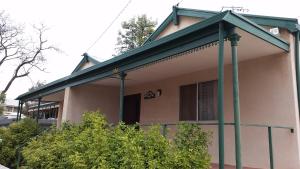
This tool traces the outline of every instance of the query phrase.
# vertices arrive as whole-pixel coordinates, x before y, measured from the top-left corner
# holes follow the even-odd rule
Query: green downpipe
[[[120,99],[120,104],[119,119],[120,122],[123,121],[124,109],[124,96],[125,90],[124,92],[125,88],[125,80],[126,74],[123,72],[121,72],[120,75],[120,97],[119,101]]]
[[[242,169],[241,150],[241,145],[240,126],[240,112],[239,93],[239,88],[238,71],[238,67],[237,48],[237,44],[239,40],[240,36],[233,31],[233,33],[230,38],[231,44],[232,53],[233,79],[233,100],[234,114],[234,118],[235,138],[235,142],[236,168],[238,169]]]
[[[272,136],[272,129],[269,125],[268,130],[268,135],[269,149],[269,153],[270,165],[270,169],[274,169],[273,153],[273,149]]]
[[[219,152],[219,169],[224,169],[224,29],[223,24],[221,21],[219,24],[219,42],[218,61],[218,134]]]

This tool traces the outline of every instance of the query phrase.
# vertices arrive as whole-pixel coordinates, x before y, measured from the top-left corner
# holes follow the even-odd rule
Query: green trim
[[[167,137],[167,129],[168,129],[166,124],[163,124],[162,126],[163,130],[162,128],[162,133],[164,137]]]
[[[119,122],[122,122],[124,119],[124,101],[125,85],[125,81],[126,73],[122,72],[118,75],[120,75],[120,93],[119,97],[120,97],[119,99],[120,103],[119,118]]]
[[[178,15],[183,16],[196,17],[201,18],[205,18],[203,19],[209,18],[219,13],[221,12],[219,12],[204,10],[189,9],[185,8],[178,8]]]
[[[157,61],[161,60],[170,56],[207,44],[218,40],[218,23],[225,20],[225,19],[233,23],[249,32],[253,32],[256,36],[269,37],[264,39],[268,42],[272,42],[276,44],[282,41],[278,37],[272,36],[261,28],[254,24],[243,19],[228,11],[225,11],[207,19],[171,34],[159,39],[127,52],[119,56],[85,69],[75,72],[68,76],[50,83],[36,90],[25,93],[17,97],[18,100],[23,100],[34,99],[56,92],[63,90],[67,87],[75,86],[108,77],[114,74],[113,70],[118,68],[119,72],[126,71]],[[286,50],[287,43],[282,42],[283,49]],[[224,25],[228,27],[228,24]]]
[[[273,153],[273,149],[272,134],[272,127],[268,127],[268,137],[269,151],[269,156],[270,162],[269,160],[270,164],[270,169],[274,169],[274,164]]]
[[[119,56],[106,61],[100,63],[94,66],[74,73],[70,75],[45,85],[33,91],[25,93],[17,97],[18,100],[25,100],[32,99],[44,96],[48,94],[60,91],[67,87],[71,87],[103,78],[108,77],[112,75],[115,68],[119,68],[120,72],[132,69],[167,57],[193,48],[213,42],[218,40],[217,31],[218,33],[217,27],[214,27],[214,24],[218,23],[229,12],[224,12],[215,16],[210,19],[205,20],[205,22],[198,23],[155,41],[135,49],[129,51]]]
[[[236,165],[236,169],[242,169],[241,150],[241,145],[240,126],[240,108],[239,89],[238,69],[238,61],[237,48],[237,44],[240,38],[240,36],[235,32],[235,28],[233,28],[233,31],[229,38],[230,38],[231,43],[232,63],[232,73],[233,95],[233,99],[234,115],[234,119],[235,139],[235,153]]]
[[[278,27],[286,29],[290,31],[290,32],[294,32],[300,29],[297,19],[293,18],[274,17],[270,16],[257,15],[243,14],[239,14],[256,23],[257,24],[265,26]],[[178,16],[183,16],[196,17],[206,19],[220,13],[220,12],[215,11],[201,10],[194,9],[180,8],[176,7]],[[145,43],[147,43],[156,39],[159,35],[172,21],[172,15],[174,15],[174,10],[162,23],[151,36],[147,39]]]
[[[20,99],[18,103],[17,116],[16,121],[19,121],[19,117],[20,109],[21,105],[20,107],[21,103],[21,102]]]
[[[224,26],[222,22],[220,22],[219,25],[219,39],[218,58],[218,109],[218,131],[219,151],[219,167],[220,169],[224,169],[225,160],[225,151],[224,144],[225,146],[224,139],[224,36],[225,38],[224,31]]]
[[[296,30],[296,26],[294,25],[298,23],[298,22],[296,18],[287,18],[281,17],[265,16],[261,15],[243,14],[239,14],[256,23],[257,24],[267,26],[278,27],[287,29],[291,32],[297,31]],[[178,11],[178,15],[189,16],[193,17],[208,18],[220,12],[204,10],[189,9],[183,8],[179,8]]]
[[[19,117],[16,119],[21,120],[22,117],[23,107],[24,102],[21,102],[20,112],[19,113]]]
[[[36,122],[38,126],[38,121],[40,113],[40,112],[41,98],[42,97],[38,98],[38,108],[36,118]]]
[[[159,35],[169,24],[170,23],[173,21],[173,14],[171,13],[162,23],[149,37],[144,43],[145,44],[149,43],[155,40]]]
[[[230,11],[231,15],[226,15],[224,18],[224,20],[256,36],[257,37],[262,39],[282,49],[286,51],[289,51],[289,43],[279,37],[276,36],[267,31],[262,27],[244,17],[238,14],[231,12]]]
[[[174,25],[178,25],[179,23],[179,18],[177,12],[177,7],[175,6],[173,6],[172,17],[173,15],[173,21]]]
[[[85,54],[84,52],[83,57],[82,59],[72,72],[72,74],[78,71],[80,71],[81,68],[85,63],[90,62],[94,63],[95,65],[100,63],[100,62],[90,56],[86,53]]]

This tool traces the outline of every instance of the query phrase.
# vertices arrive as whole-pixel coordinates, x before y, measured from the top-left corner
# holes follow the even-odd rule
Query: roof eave
[[[83,70],[76,72],[66,77],[60,79],[56,81],[50,83],[34,91],[25,93],[16,98],[19,100],[36,98],[62,90],[67,86],[73,86],[85,83],[105,77],[113,74],[113,68],[118,67],[126,66],[126,64],[131,64],[137,62],[137,56],[141,56],[145,53],[150,52],[155,52],[159,47],[161,51],[165,47],[166,47],[168,43],[172,43],[174,42],[179,43],[178,39],[185,37],[195,32],[202,32],[202,30],[216,24],[221,21],[224,21],[234,25],[250,33],[255,35],[268,42],[286,51],[288,51],[289,44],[283,40],[271,34],[258,25],[239,15],[228,11],[217,14],[217,15],[198,23],[192,25],[188,27],[154,41],[132,50],[124,53],[121,55]],[[89,79],[85,79],[88,75]]]
[[[129,51],[122,54],[109,60],[105,61],[93,66],[80,71],[75,72],[72,74],[63,78],[57,80],[45,85],[40,88],[33,91],[27,92],[17,97],[16,100],[31,99],[33,94],[35,99],[36,98],[43,96],[41,94],[40,96],[40,91],[47,90],[47,88],[50,88],[57,85],[67,83],[67,81],[71,80],[79,76],[82,76],[90,72],[105,68],[112,65],[117,65],[126,59],[134,58],[133,56],[140,53],[145,51],[149,51],[163,44],[173,41],[194,31],[205,28],[213,24],[220,22],[228,12],[227,11],[219,14],[210,19],[208,19],[200,23],[195,24],[191,26],[181,30],[177,32],[164,37],[158,40],[151,42],[140,47]]]
[[[226,15],[224,18],[224,20],[244,30],[245,31],[250,33],[257,37],[282,49],[285,51],[289,51],[289,43],[281,38],[274,35],[267,31],[262,27],[243,16],[235,13],[233,12],[229,12],[233,15]]]
[[[162,23],[156,30],[156,31],[151,34],[149,38],[145,41],[145,44],[156,39],[163,30],[173,21],[173,16],[172,18],[173,12],[175,12],[176,11],[179,16],[186,16],[202,18],[206,19],[211,17],[219,13],[221,12],[219,12],[206,10],[202,10],[183,8],[178,8],[177,6],[177,10],[171,12],[171,13]],[[289,30],[290,32],[294,32],[298,30],[296,26],[298,23],[297,19],[293,18],[274,17],[270,16],[255,15],[247,14],[239,14],[241,15],[248,18],[250,20],[251,20],[257,24],[263,25],[266,26],[271,26],[285,28]]]

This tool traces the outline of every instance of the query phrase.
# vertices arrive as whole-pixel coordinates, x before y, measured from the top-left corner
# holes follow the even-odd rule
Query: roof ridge
[[[298,18],[283,17],[275,16],[267,15],[263,15],[247,14],[239,13],[232,11],[234,10],[229,10],[227,11],[231,11],[240,15],[254,17],[258,17],[269,18],[281,20],[289,20],[296,21],[297,19]],[[217,14],[218,13],[222,12],[224,11],[217,12],[219,11],[207,10],[198,9],[190,8],[183,8],[177,7],[177,9],[187,10],[199,12],[205,12]]]

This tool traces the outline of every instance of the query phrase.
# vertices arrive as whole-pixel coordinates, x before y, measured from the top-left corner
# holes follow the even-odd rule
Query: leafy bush
[[[178,132],[174,141],[170,141],[161,135],[159,126],[154,126],[146,131],[138,128],[138,126],[128,126],[121,123],[116,126],[112,126],[107,123],[104,117],[97,112],[84,113],[82,122],[78,125],[67,123],[64,124],[61,129],[55,129],[41,136],[36,140],[32,140],[23,150],[23,154],[25,161],[25,165],[30,168],[66,168],[83,169],[87,168],[114,169],[141,169],[145,168],[150,169],[193,168],[208,169],[210,166],[210,156],[207,152],[210,135],[202,130],[198,126],[194,125],[183,124],[179,125]]]
[[[17,147],[23,144],[24,144],[37,134],[36,133],[40,131],[34,120],[30,119],[24,119],[17,123],[16,122],[11,124],[7,127],[0,127],[0,140],[1,138],[0,145],[0,164],[4,165],[10,168],[15,168],[16,164],[16,153]]]

